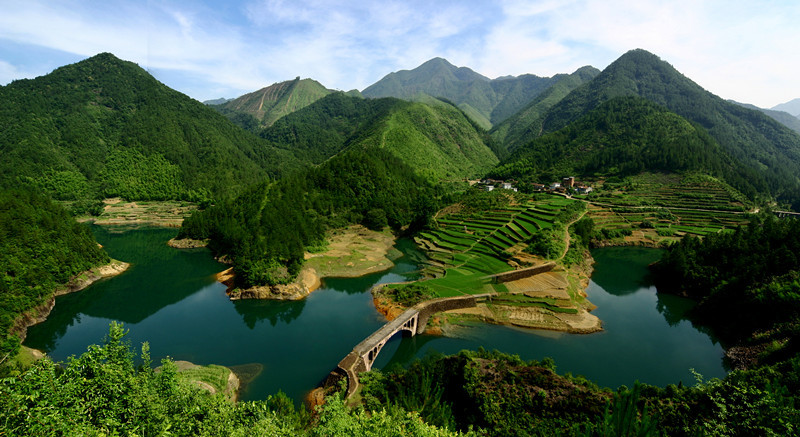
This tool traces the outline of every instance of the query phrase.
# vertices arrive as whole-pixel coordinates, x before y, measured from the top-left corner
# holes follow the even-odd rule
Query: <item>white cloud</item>
[[[342,0],[250,0],[211,7],[183,0],[168,2],[133,2],[126,0],[110,0],[102,2],[28,0],[6,4],[0,19],[0,40],[88,56],[107,51],[162,73],[168,85],[203,100],[222,90],[242,93],[297,76],[315,78],[330,88],[362,89],[393,70],[410,69],[435,56],[445,57],[456,65],[467,66],[489,77],[528,73],[547,75],[569,72],[588,63],[602,69],[627,50],[640,47],[657,54],[698,83],[721,96],[768,106],[800,96],[795,72],[800,71],[800,33],[794,29],[800,20],[800,2],[691,1],[629,0],[508,0],[498,4],[476,0],[353,2]],[[0,73],[7,77],[34,70],[7,57],[0,66]]]

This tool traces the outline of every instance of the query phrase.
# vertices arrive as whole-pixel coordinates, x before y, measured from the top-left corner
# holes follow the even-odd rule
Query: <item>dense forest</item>
[[[238,287],[292,282],[302,266],[304,251],[323,242],[327,231],[355,223],[408,235],[424,227],[435,212],[453,201],[452,188],[465,188],[464,179],[485,175],[546,183],[567,174],[602,177],[634,175],[643,172],[701,172],[719,177],[753,199],[799,204],[800,137],[760,113],[721,101],[648,52],[636,49],[600,73],[588,66],[568,76],[489,79],[438,59],[413,71],[387,75],[380,87],[429,104],[388,98],[365,99],[338,92],[307,99],[291,95],[302,80],[271,90],[282,105],[298,98],[296,110],[278,119],[264,111],[259,118],[232,106],[216,111],[162,85],[137,66],[104,53],[36,79],[16,81],[0,89],[0,148],[5,159],[0,163],[0,364],[19,349],[19,339],[9,332],[18,315],[45,302],[72,277],[110,260],[87,229],[51,199],[76,201],[75,211],[91,210],[101,198],[202,200],[211,206],[185,219],[178,238],[210,239],[209,248],[233,263]],[[696,299],[691,321],[712,330],[726,345],[746,351],[727,378],[684,385],[603,389],[581,377],[557,374],[552,359],[535,362],[484,350],[427,358],[408,367],[363,375],[362,405],[352,409],[335,393],[314,414],[295,407],[285,395],[277,394],[263,401],[234,403],[206,393],[178,378],[175,364],[166,359],[156,373],[144,344],[138,359],[124,340],[125,329],[114,322],[104,343],[61,365],[44,358],[18,376],[0,379],[0,435],[460,435],[794,435],[800,428],[797,406],[800,387],[800,258],[800,220],[781,220],[765,213],[739,229],[683,239],[668,249],[653,271],[662,290]],[[548,257],[564,251],[561,228],[529,240],[528,250]],[[589,218],[572,225],[573,247],[585,247],[598,232]],[[462,206],[481,210],[492,196],[475,195]],[[413,301],[426,297],[423,288],[407,288],[404,298]],[[437,91],[431,78],[458,88],[452,95]],[[510,120],[493,131],[498,145],[479,127]],[[576,218],[583,202],[563,212]],[[507,147],[512,155],[492,171]]]
[[[235,122],[239,120],[248,120],[246,128],[254,131],[264,127],[269,127],[276,121],[309,105],[333,92],[327,89],[319,83],[311,79],[302,79],[298,78],[293,80],[281,82],[223,103],[214,107]]]
[[[294,112],[278,120],[270,127],[261,131],[260,135],[267,140],[290,150],[296,155],[315,164],[319,164],[343,150],[361,130],[374,125],[378,120],[387,116],[391,111],[409,103],[396,99],[358,99],[337,91],[304,108]]]
[[[22,313],[42,304],[52,297],[56,288],[68,282],[72,277],[93,267],[108,263],[110,258],[97,244],[87,227],[76,222],[65,209],[51,201],[47,196],[30,189],[0,190],[0,290],[0,361],[16,353],[20,340],[9,332],[16,318]]]
[[[246,186],[301,166],[291,153],[271,146],[265,141],[239,128],[212,109],[163,85],[135,64],[119,60],[111,54],[101,54],[78,63],[62,67],[47,75],[29,80],[18,80],[0,88],[0,145],[4,158],[0,165],[0,186],[9,187],[24,183],[35,184],[57,199],[69,200],[121,196],[132,200],[171,199],[199,200],[235,194]]]
[[[614,97],[561,130],[540,137],[511,155],[505,162],[489,173],[496,178],[518,178],[535,182],[549,182],[567,174],[595,177],[622,176],[634,175],[643,172],[676,172],[699,171],[722,178],[745,194],[752,198],[767,190],[767,183],[762,175],[743,166],[720,147],[704,129],[665,108],[638,97]]]
[[[416,174],[409,166],[385,149],[375,149],[368,152],[353,148],[341,153],[321,166],[286,177],[274,183],[263,183],[237,198],[194,214],[185,221],[177,238],[211,239],[210,248],[220,254],[228,255],[234,264],[238,286],[286,283],[293,279],[302,265],[304,248],[323,242],[325,231],[354,223],[362,223],[370,229],[380,229],[388,225],[397,230],[422,227],[436,208],[436,189],[430,182]]]
[[[542,116],[541,133],[554,132],[574,122],[609,99],[622,96],[639,96],[658,104],[702,127],[727,152],[750,170],[758,173],[766,181],[769,195],[800,207],[800,181],[796,178],[800,171],[800,135],[764,114],[726,101],[710,93],[680,73],[667,63],[645,50],[637,49],[626,53],[611,64],[591,81],[576,89],[557,103]]]
[[[669,248],[654,269],[661,290],[683,294],[700,302],[694,310],[697,320],[712,327],[717,335],[731,343],[747,340],[768,345],[767,355],[774,354],[776,358],[796,355],[800,350],[797,340],[800,332],[800,219],[778,219],[768,213],[755,218],[747,227],[739,227],[735,231],[708,235],[702,239],[689,236]]]
[[[434,98],[443,98],[452,102],[466,113],[479,125],[484,129],[488,129],[516,113],[530,101],[560,79],[558,75],[551,77],[541,77],[530,74],[526,74],[514,77],[503,77],[492,80],[465,67],[456,67],[443,58],[434,58],[411,70],[404,70],[391,73],[363,90],[363,95],[369,98],[394,97],[413,101],[428,102]]]

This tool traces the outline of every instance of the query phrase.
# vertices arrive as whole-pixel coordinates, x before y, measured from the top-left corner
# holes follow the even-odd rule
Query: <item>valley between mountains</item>
[[[0,89],[0,331],[0,434],[14,435],[26,428],[47,433],[162,434],[175,427],[180,435],[316,434],[327,420],[397,423],[419,435],[599,435],[620,425],[647,435],[791,435],[799,429],[800,358],[800,119],[789,113],[734,102],[708,92],[653,53],[634,48],[600,71],[590,65],[549,77],[526,74],[492,79],[438,57],[410,70],[394,71],[363,90],[335,91],[310,78],[287,80],[235,98],[201,103],[162,84],[139,66],[105,52],[34,79],[16,80]],[[362,278],[391,269],[391,280],[378,279],[351,294],[370,293],[370,311],[389,321],[427,302],[471,299],[471,306],[433,313],[421,338],[455,337],[475,326],[502,325],[533,335],[604,336],[603,308],[588,291],[619,280],[618,297],[658,288],[657,309],[670,327],[692,326],[692,336],[721,346],[727,377],[648,386],[631,379],[628,386],[604,388],[584,377],[556,373],[556,362],[544,355],[528,362],[515,355],[481,350],[431,356],[397,368],[363,372],[355,394],[315,373],[320,389],[306,408],[282,392],[236,402],[237,394],[271,376],[270,360],[238,366],[199,366],[166,358],[156,371],[147,345],[134,354],[124,340],[125,327],[112,321],[105,343],[59,366],[47,357],[35,360],[23,344],[26,329],[49,315],[59,291],[113,260],[95,236],[132,235],[151,226],[176,228],[167,247],[132,249],[141,259],[214,256],[226,297],[252,331],[255,299],[285,309],[264,317],[272,323],[297,319],[314,292],[326,293],[339,278]],[[184,298],[164,294],[130,320],[140,323]],[[651,249],[613,262],[605,248],[619,246]],[[93,308],[107,324],[124,304]],[[625,306],[605,292],[595,295],[608,305]],[[80,311],[57,332],[80,325]],[[206,282],[174,276],[175,283]],[[638,283],[623,285],[635,269]],[[593,277],[596,254],[604,259]],[[606,360],[626,360],[624,351]],[[414,268],[395,274],[399,264]],[[611,330],[621,329],[612,315]]]

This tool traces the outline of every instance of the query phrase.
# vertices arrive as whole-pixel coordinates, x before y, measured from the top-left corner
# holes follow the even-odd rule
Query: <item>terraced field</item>
[[[552,227],[557,215],[568,205],[576,201],[558,196],[549,196],[542,200],[535,201],[530,198],[519,204],[473,214],[457,213],[435,218],[435,226],[415,238],[418,245],[426,251],[429,259],[422,273],[427,279],[425,283],[440,297],[496,291],[503,293],[508,291],[503,284],[492,283],[486,276],[513,269],[512,264],[516,264],[514,257],[525,248],[532,235],[540,230]]]
[[[634,231],[632,235],[625,240],[647,239],[656,242],[673,240],[688,234],[700,236],[723,231],[748,222],[747,206],[740,195],[723,183],[710,178],[667,176],[656,177],[651,175],[650,179],[641,176],[620,189],[610,190],[591,198],[594,206],[590,209],[590,217],[594,220],[596,229],[622,230],[626,229]]]

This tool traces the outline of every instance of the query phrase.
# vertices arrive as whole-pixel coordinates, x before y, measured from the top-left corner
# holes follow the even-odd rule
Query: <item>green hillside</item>
[[[259,127],[269,127],[277,120],[284,116],[307,106],[332,92],[316,81],[309,79],[302,79],[298,77],[293,80],[277,83],[259,90],[242,96],[216,107],[235,121],[236,114],[240,117],[245,114],[252,116],[257,122]]]
[[[335,229],[351,223],[361,223],[372,229],[381,229],[388,225],[397,230],[422,223],[435,209],[433,184],[421,177],[404,162],[385,149],[364,150],[356,148],[346,150],[317,167],[286,177],[276,182],[260,184],[239,197],[206,210],[197,212],[185,220],[178,238],[212,239],[209,247],[217,253],[227,255],[233,262],[237,285],[244,286],[287,283],[293,280],[302,265],[304,250],[308,247],[323,242],[326,229]]]
[[[543,117],[542,132],[553,132],[566,126],[609,99],[621,96],[639,96],[663,106],[703,128],[731,155],[752,171],[758,172],[768,182],[765,192],[785,202],[800,206],[800,135],[762,113],[730,103],[710,93],[681,74],[670,65],[647,51],[637,49],[624,54],[590,82],[576,89],[554,106]]]
[[[110,258],[98,245],[87,227],[74,221],[65,209],[49,200],[46,196],[31,190],[23,189],[0,190],[0,363],[14,354],[19,345],[19,339],[9,333],[14,321],[20,314],[46,302],[53,294],[58,286],[64,285],[73,277],[91,268],[108,263]]]
[[[341,93],[334,93],[280,120],[262,132],[264,137],[302,158],[321,165],[291,175],[271,184],[266,182],[249,190],[240,197],[195,214],[185,221],[180,234],[181,238],[212,238],[210,247],[219,254],[226,254],[233,260],[238,284],[242,286],[283,283],[293,280],[303,262],[303,250],[321,242],[327,230],[355,223],[379,229],[388,225],[395,229],[420,226],[434,212],[438,183],[482,175],[499,161],[485,142],[489,138],[477,129],[460,110],[442,101],[433,106],[394,99],[361,99]]]
[[[741,103],[729,100],[731,103],[761,112],[777,121],[795,132],[800,133],[800,119],[787,112],[775,110],[760,108],[754,105]]]
[[[559,75],[553,76],[559,80],[537,96],[524,107],[501,123],[492,128],[490,135],[510,153],[535,138],[541,135],[541,116],[549,109],[576,88],[594,78],[600,71],[590,66],[585,66],[568,75]]]
[[[366,152],[375,147],[383,148],[391,152],[420,174],[433,181],[454,180],[479,177],[499,162],[496,156],[486,144],[486,139],[479,133],[462,112],[450,105],[439,105],[431,106],[419,103],[402,103],[395,107],[392,112],[354,140],[353,145],[364,148]]]
[[[346,147],[354,135],[380,118],[388,115],[393,108],[405,102],[395,99],[367,99],[352,97],[342,92],[335,92],[306,107],[284,117],[271,126],[261,131],[260,135],[270,142],[289,151],[302,159],[316,164],[320,164]]]
[[[698,171],[722,177],[751,197],[767,188],[763,177],[739,165],[704,130],[671,111],[638,97],[616,97],[605,102],[575,122],[556,132],[542,136],[514,154],[502,165],[491,173],[500,178],[527,178],[546,182],[566,174],[586,176],[624,176],[647,172],[677,172]]]
[[[443,58],[434,58],[411,70],[403,70],[391,73],[362,91],[364,96],[373,98],[384,97],[395,97],[408,100],[425,102],[428,97],[444,98],[454,103],[483,128],[487,129],[514,114],[537,95],[556,82],[557,78],[544,78],[528,74],[515,77],[505,77],[491,80],[465,67],[455,67]]]
[[[163,85],[138,66],[105,53],[58,69],[47,75],[31,80],[19,80],[0,88],[0,145],[4,158],[0,164],[0,186],[11,186],[21,183],[31,183],[43,188],[57,199],[91,198],[120,196],[132,199],[193,199],[230,194],[269,175],[274,176],[300,165],[289,153],[271,147],[261,139],[240,129],[209,107]]]
[[[431,105],[408,102],[393,98],[363,99],[349,96],[343,93],[333,93],[306,107],[277,121],[274,125],[262,131],[261,136],[276,145],[294,153],[299,159],[319,164],[348,147],[370,148],[375,147],[385,148],[417,171],[433,181],[481,176],[499,161],[486,144],[488,137],[473,126],[463,113],[446,102],[431,98]]]

